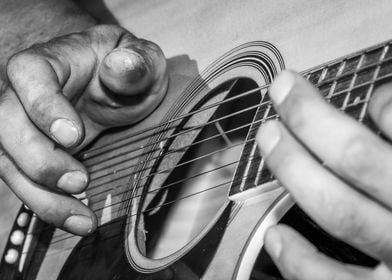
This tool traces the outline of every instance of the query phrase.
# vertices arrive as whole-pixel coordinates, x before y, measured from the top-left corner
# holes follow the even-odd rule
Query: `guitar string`
[[[236,180],[230,180],[216,185],[208,188],[177,199],[161,204],[161,205],[149,208],[148,208],[142,212],[145,212],[152,211],[152,210],[164,207],[166,207],[174,203],[200,194],[215,189],[234,183],[239,183],[247,179],[253,179],[257,178],[257,173],[256,175],[250,176],[244,176]],[[64,241],[75,236],[69,233],[65,233],[63,234],[68,234],[72,236],[70,236],[61,240],[57,240],[56,242],[51,242],[50,245]],[[57,251],[50,254],[48,254],[48,256],[52,256],[57,254],[61,254],[63,252],[59,252]],[[117,236],[124,234],[123,232],[118,233],[118,234],[111,236],[111,238]],[[139,213],[136,213],[129,216],[130,217],[134,217]],[[27,255],[33,252],[24,252],[21,254],[25,254]],[[126,225],[128,225],[130,221],[130,219],[126,220]],[[73,247],[70,247],[62,250],[67,250],[75,248]],[[39,253],[39,250],[34,251]],[[40,251],[45,253],[45,250]]]
[[[164,186],[162,187],[154,190],[151,192],[155,192],[161,190],[163,188],[165,188],[169,186]],[[362,106],[366,105],[367,101],[367,100],[364,101],[360,103],[355,104],[357,105],[362,104]],[[267,117],[265,117],[260,120],[257,122],[261,122],[266,121]],[[267,118],[272,118],[274,118],[278,116],[276,115],[272,115]],[[244,142],[252,141],[256,138],[251,138]],[[100,210],[104,208],[106,207],[104,207],[102,208],[94,209],[95,212]],[[120,201],[115,204],[119,204],[123,202],[122,201]],[[187,178],[183,181],[189,180],[191,178]],[[350,91],[354,88],[352,86]],[[229,146],[228,146],[227,148],[233,148]],[[151,174],[154,175],[156,175],[156,173]],[[359,85],[362,86],[363,86],[363,84]],[[335,91],[335,95],[336,97],[336,93]],[[347,98],[347,96],[344,97]],[[266,113],[267,112],[263,113],[266,114]],[[135,196],[132,197],[135,198]],[[113,206],[113,205],[114,204],[110,205]],[[254,123],[256,123],[255,121]],[[248,158],[247,160],[249,160]],[[214,188],[213,186],[212,188]]]
[[[211,104],[208,106],[204,108],[199,109],[199,111],[195,111],[187,114],[188,116],[194,114],[195,114],[203,110],[217,106],[226,102],[228,102],[247,95],[258,91],[263,88],[266,88],[270,85],[265,85],[265,86],[251,90],[248,91],[225,100],[222,101],[224,102],[219,102],[215,104]],[[372,64],[367,65],[367,68],[373,67],[386,62],[390,60],[383,60],[380,62],[378,62],[372,65]],[[120,163],[115,163],[108,167],[104,167],[98,170],[94,170],[94,172],[98,172],[99,171],[107,169],[105,168],[114,167],[112,166]],[[353,74],[348,72],[349,73],[344,73],[344,75],[339,75],[341,76],[336,78],[339,78]],[[177,118],[177,120],[182,118],[186,116],[186,115]],[[149,145],[153,145],[157,143],[151,143],[153,144],[149,144]],[[122,154],[121,154],[116,157],[118,157],[122,156]],[[132,152],[134,151],[128,151],[128,153]],[[110,174],[105,175],[109,177]],[[169,127],[168,129],[174,129]],[[97,162],[93,164],[97,165]],[[160,141],[165,141],[164,139]],[[128,144],[124,144],[122,146],[126,145]],[[106,159],[101,161],[106,161]],[[322,81],[325,82],[329,82],[327,81]],[[322,84],[321,82],[320,87]],[[134,150],[135,151],[138,149]],[[148,151],[151,152],[153,151]]]
[[[180,151],[183,149],[194,146],[203,142],[204,142],[202,139],[201,141],[197,141],[187,146],[182,147],[179,149],[175,149],[169,150],[170,152],[169,154],[173,152],[174,151]],[[226,131],[226,133],[231,133],[245,128],[251,125],[250,123],[245,125],[244,125],[237,127],[237,128]],[[103,193],[108,191],[101,191],[101,192],[89,194],[89,197],[90,199]],[[133,173],[128,173],[120,177],[123,178],[128,177],[132,175],[139,173],[137,172],[131,172]],[[220,137],[222,137],[221,133],[217,134],[214,134],[216,135],[210,137],[209,136],[210,140]],[[153,168],[153,166],[148,167],[150,168],[144,168],[143,171]],[[127,184],[117,185],[116,187],[122,187]],[[108,183],[102,183],[101,186],[104,186]],[[80,199],[85,199],[88,197],[83,197]],[[98,186],[93,186],[96,188],[92,188],[94,189],[98,188],[97,187]],[[165,155],[168,155],[168,153],[165,153]],[[160,157],[154,157],[157,159]]]
[[[141,178],[142,180],[148,178],[157,174],[167,173],[173,169],[180,166],[188,164],[206,157],[210,156],[214,154],[246,143],[245,141],[237,144],[231,147],[228,147],[200,157],[196,158],[175,166],[171,168],[160,170],[159,172],[151,174],[148,176]],[[175,149],[169,150],[170,153],[178,152],[193,146],[196,144],[204,143],[214,138],[220,137],[223,135],[219,133],[213,136],[206,139],[195,142],[192,144]],[[121,177],[129,177],[134,175],[139,174],[153,168],[154,164],[144,168],[127,174]],[[254,122],[251,122],[245,125],[237,127],[232,129],[225,132],[228,133],[239,130],[244,128],[258,123],[262,121],[262,120]],[[156,160],[154,159],[160,158],[159,154],[158,156],[148,160],[142,163],[148,163]],[[121,169],[127,170],[133,166],[141,165],[140,163],[135,165],[129,166]],[[100,186],[93,186],[88,190],[94,190]],[[113,181],[107,182],[100,184],[105,185]],[[86,199],[86,197],[82,197],[81,200]],[[122,170],[116,170],[117,173]],[[112,175],[110,174],[105,176]],[[164,154],[167,155],[167,153]]]
[[[181,120],[194,114],[200,113],[200,112],[217,106],[243,97],[247,95],[262,90],[267,89],[271,85],[266,83],[266,85],[259,87],[250,90],[240,94],[216,103],[208,105],[207,107],[181,115],[174,118],[166,122],[161,123],[150,127],[146,129],[142,130],[130,135],[125,135],[121,138],[116,140],[118,144],[118,142],[131,138],[133,138],[144,133],[154,130],[162,126]],[[365,65],[362,69],[358,63],[358,69],[356,69],[352,72],[346,72],[336,77],[331,81],[333,81],[337,79],[346,77],[356,73],[360,70],[368,69],[374,67],[382,65],[392,61],[392,57],[391,57],[381,59],[377,62]],[[111,145],[115,145],[116,143],[108,144],[98,147],[92,148],[82,153],[85,155],[84,160],[87,160],[101,154],[94,154],[89,157],[88,154],[100,149],[108,147]],[[331,80],[328,79],[320,82],[318,86],[322,86],[325,84],[330,82]],[[121,146],[125,146],[130,144],[132,142],[121,145]],[[152,136],[153,135],[146,136],[147,138]],[[303,73],[305,75],[309,73]],[[159,134],[162,131],[158,131]]]
[[[211,124],[232,116],[238,114],[245,112],[247,110],[243,110],[240,112],[236,112],[228,116],[218,119],[211,121],[204,125],[205,126],[201,125],[195,127],[176,134],[174,134],[166,138],[155,142],[151,145],[164,142],[171,138],[173,138],[181,134],[190,132],[190,131],[198,129]],[[104,168],[98,169],[100,170],[95,170],[90,173],[90,175],[94,175],[97,171],[107,170],[107,169],[132,159],[135,159],[143,155],[149,154],[161,149],[157,148],[140,155],[137,155],[129,159],[115,163]],[[111,173],[107,173],[105,174],[94,178],[90,181],[98,180],[111,175]],[[117,169],[116,172],[120,172],[127,169],[138,165],[139,164],[135,164],[133,165],[124,167],[120,169]],[[250,110],[254,108],[263,106],[269,104],[267,105],[271,104],[270,101],[266,101],[268,102],[261,103],[258,107],[257,105],[251,108],[247,108]],[[366,84],[361,84],[356,87],[364,86]],[[151,159],[151,160],[155,160],[158,156],[156,157]],[[96,187],[100,187],[101,185],[96,186]],[[123,155],[121,154],[122,155],[118,155],[118,157]],[[187,147],[183,147],[181,148],[185,148]]]
[[[147,191],[144,195],[151,194],[155,192],[158,192],[165,188],[169,188],[169,187],[186,181],[189,179],[193,179],[197,177],[198,176],[207,174],[230,166],[236,164],[240,162],[240,160],[236,160],[236,161],[231,162],[221,166],[208,170],[200,174],[192,176],[194,178],[189,177],[172,183],[160,188],[149,191]],[[217,188],[217,186],[215,185],[204,190],[206,191]],[[142,196],[143,195],[135,195],[133,198],[138,198]],[[97,211],[104,209],[102,208],[98,209],[94,209],[95,212],[99,212]],[[114,215],[118,215],[121,211],[118,211],[114,213]],[[261,157],[261,156],[255,156],[254,159],[262,158]],[[31,234],[35,234],[38,232],[34,232]],[[99,219],[99,217],[97,214],[97,218]],[[70,234],[65,232],[64,234]],[[56,241],[52,243],[50,244],[56,243]],[[153,209],[147,209],[150,210],[155,210]],[[231,182],[235,182],[233,181],[235,180],[231,181]],[[230,182],[226,182],[229,183],[231,183]],[[115,203],[118,204],[120,203]]]
[[[162,188],[166,188],[172,185],[178,184],[178,182],[173,182],[175,183],[170,184],[154,190],[150,192],[155,192],[161,190]],[[212,187],[207,189],[202,192],[207,191],[210,189],[216,188],[218,186],[214,186]],[[52,241],[54,242],[58,242],[64,239],[59,240],[57,239]],[[190,179],[192,178],[185,178],[185,179],[181,181],[186,181]],[[362,105],[366,105],[366,101],[362,102]],[[95,212],[100,210],[102,209],[95,209]],[[215,170],[210,170],[206,172],[210,172]],[[231,182],[227,182],[226,184],[233,183]],[[178,200],[174,200],[176,201],[170,202],[173,203]],[[118,212],[114,214],[118,214],[119,211],[116,211]],[[261,173],[264,170],[260,170]],[[197,175],[193,177],[200,176],[198,175]],[[197,193],[196,194],[192,194],[192,195],[196,195]],[[161,207],[162,207],[162,205],[158,206]],[[120,202],[117,203],[121,203],[121,200]],[[232,164],[236,162],[231,163]],[[243,181],[244,179],[244,178],[242,179]],[[273,117],[275,116],[270,116]],[[246,179],[246,176],[244,176],[245,177]],[[178,199],[179,200],[182,198]],[[59,237],[58,235],[57,238]],[[357,103],[356,105],[358,105]],[[262,121],[261,119],[260,121]],[[134,197],[135,199],[135,196]]]
[[[171,183],[157,189],[151,190],[146,192],[145,195],[150,194],[161,191],[161,190],[187,181],[193,179],[197,178],[199,176],[205,175],[230,166],[236,164],[240,162],[240,160],[236,160],[236,161],[231,162],[215,168],[211,169],[210,169],[199,174],[194,175]],[[96,213],[105,208],[105,207],[102,208],[94,209],[93,212]],[[111,205],[112,206],[118,205],[122,202],[117,202]],[[142,196],[141,195],[136,195],[132,197],[134,198],[138,198]],[[118,215],[120,211],[116,211],[118,212],[113,213],[114,215]],[[102,216],[97,215],[97,219],[100,219]],[[262,157],[260,156],[256,156],[258,157],[254,157],[255,159],[260,158]],[[40,232],[32,232],[32,234],[36,234]],[[52,243],[52,244],[57,242],[56,241]],[[70,234],[68,233],[63,233],[66,234]],[[215,186],[211,187],[214,188]],[[124,191],[123,194],[125,193]]]
[[[210,137],[206,138],[202,140],[196,141],[191,144],[183,146],[179,148],[174,149],[170,149],[165,152],[165,155],[172,154],[172,153],[179,152],[183,150],[203,143],[224,136],[224,133],[228,134],[231,133],[241,130],[248,127],[252,125],[251,123],[247,123],[249,124],[242,125],[232,129],[226,131],[224,130],[220,133],[214,135]],[[94,197],[102,193],[103,192],[97,192],[99,193],[90,194],[89,197],[90,198]],[[94,186],[96,189],[100,186],[105,186],[106,184],[107,183],[102,183],[102,184]],[[132,173],[131,173],[121,177],[129,177]],[[153,158],[151,159],[158,159],[161,157],[157,156]],[[135,165],[130,165],[129,168],[133,167]],[[121,187],[122,185],[118,186]]]
[[[362,87],[366,84],[371,84],[381,79],[375,79],[373,78],[371,82],[365,83],[361,83],[354,86],[355,85],[350,86],[349,89],[345,90],[341,90],[340,92],[334,92],[334,96],[336,96],[346,91],[349,92],[355,89],[356,88]],[[156,173],[152,173],[151,175],[153,176],[159,173],[164,173],[162,172],[171,171],[169,170],[164,170],[164,171]],[[351,81],[354,82],[354,76],[349,80],[353,80]],[[387,78],[384,75],[383,79]],[[263,121],[264,119],[260,120]],[[143,180],[144,178],[140,179]],[[329,100],[328,97],[327,99]],[[365,101],[364,103],[366,103]],[[252,138],[251,140],[253,140]],[[229,146],[228,148],[230,148]],[[197,160],[196,158],[195,160]]]
[[[216,123],[244,113],[246,113],[254,109],[257,109],[265,105],[270,103],[266,102],[266,103],[257,104],[224,116],[225,117],[218,118],[205,123],[201,125],[193,126],[193,127],[171,135],[158,141],[153,142],[151,145],[159,145],[159,143],[164,143],[181,135],[201,129]],[[100,171],[111,168],[124,162],[129,161],[135,159],[139,159],[150,154],[161,151],[163,148],[158,146],[158,148],[153,149],[141,154],[134,156],[123,161],[118,162],[108,166],[101,169],[95,170],[90,173],[90,176]],[[132,165],[124,167],[120,169],[116,169],[116,172],[120,172],[126,169],[134,167],[140,165],[140,162]],[[191,145],[184,146],[177,149],[173,149],[171,153],[179,152],[183,149],[190,147],[193,144],[189,144]],[[96,177],[91,180],[97,180],[109,175],[103,175],[100,177]],[[145,162],[154,161],[160,155],[156,157],[148,160]],[[133,151],[138,151],[137,149]],[[130,151],[126,153],[131,153]],[[200,144],[204,142],[200,142]]]
[[[384,76],[378,79],[372,80],[374,81],[367,83],[370,84],[371,84],[378,80],[385,79],[388,77]],[[362,86],[364,85],[362,83],[361,85],[357,85],[357,87]],[[170,202],[173,203],[177,200]],[[207,190],[209,189],[205,190],[205,191],[209,191]],[[336,92],[335,94],[337,95]],[[194,195],[196,195],[195,193]]]
[[[253,90],[248,91],[242,94],[243,95],[245,95],[253,93],[262,88],[261,86],[261,88],[257,88]],[[162,139],[159,141],[147,144],[147,146],[158,144],[159,142],[163,142],[167,140],[168,139]],[[223,102],[219,102],[215,104],[210,104],[212,105],[207,108],[211,108],[220,104],[225,103]],[[98,170],[94,170],[93,172],[97,172],[113,166],[114,164],[113,165],[105,167],[102,168]],[[341,77],[348,76],[352,74],[353,73],[345,73],[345,75],[341,75]],[[105,158],[100,162],[96,163],[95,161],[94,165],[96,165],[102,162],[108,160]],[[140,150],[140,148],[137,149],[126,152],[130,153],[133,152]],[[109,159],[114,159],[114,158],[122,156],[124,154],[120,154],[116,156]],[[129,144],[130,143],[126,143],[121,146],[125,146]],[[180,134],[188,132],[189,131],[184,131],[186,132],[181,132]],[[172,127],[169,127],[168,130],[173,129]],[[172,135],[172,137],[179,136],[177,135]],[[187,115],[191,115],[194,113],[190,113]],[[146,153],[148,154],[149,152],[153,152],[153,151],[150,151]],[[371,67],[375,65],[373,65],[368,66]],[[263,88],[265,88],[269,85],[267,85]],[[140,155],[139,155],[135,157],[137,158],[138,156],[142,156]],[[322,86],[322,83],[319,85]],[[146,146],[143,146],[144,149]],[[159,149],[158,147],[157,149],[155,151]],[[204,108],[200,109],[203,110]],[[196,129],[199,128],[198,126]],[[136,158],[134,157],[135,158],[130,158],[132,159]],[[324,81],[327,82],[329,81]],[[183,117],[178,117],[181,118]]]
[[[344,92],[348,92],[356,88],[364,86],[366,84],[371,84],[371,82],[369,83],[365,83],[359,84],[354,87],[353,87],[348,90],[343,90],[339,92],[335,92],[335,96]],[[106,206],[102,208],[96,209],[93,211],[99,211],[105,208],[115,206],[116,204],[120,204],[132,198],[131,196],[131,198],[124,200],[121,201],[121,200],[113,204],[109,205]],[[248,140],[243,142],[242,144],[246,143],[248,141],[253,141],[254,139],[253,137],[252,139],[248,139]],[[261,122],[266,120],[266,118],[264,118],[260,120],[257,122]],[[116,195],[117,196],[126,193],[127,191],[124,192]],[[274,115],[269,117],[273,118],[271,117],[276,117],[276,115]],[[170,169],[173,169],[179,166],[174,166],[174,167]],[[166,172],[171,171],[169,170],[163,170]],[[166,186],[162,186],[161,188],[166,188]],[[233,148],[231,147],[227,147],[227,149]],[[155,173],[150,176],[156,175],[156,173]],[[81,200],[85,199],[87,198],[81,198]],[[240,142],[238,145],[241,144]],[[327,100],[329,100],[328,97]],[[209,156],[211,155],[206,155]],[[158,172],[161,173],[163,172]]]
[[[89,157],[89,153],[95,152],[96,150],[105,148],[111,145],[114,145],[121,141],[129,139],[134,138],[147,132],[152,132],[154,133],[143,137],[142,139],[149,138],[155,135],[166,131],[172,129],[170,126],[169,129],[165,128],[165,130],[156,130],[160,127],[164,126],[180,121],[184,120],[186,118],[191,117],[197,114],[216,107],[248,96],[255,93],[259,93],[262,90],[268,89],[271,84],[266,84],[266,85],[249,90],[232,97],[223,100],[206,106],[182,115],[175,117],[174,118],[156,125],[151,126],[148,128],[137,132],[132,135],[127,135],[120,139],[116,139],[117,143],[108,144],[88,150],[82,153],[82,159],[86,161],[94,157],[102,154],[102,153],[90,155]],[[131,144],[136,141],[128,142],[120,146],[126,146]],[[141,141],[138,138],[137,141]]]
[[[253,106],[249,110],[266,105],[270,105],[272,103],[269,101]],[[110,173],[91,179],[91,183],[95,181],[96,180],[112,175],[112,173]],[[139,164],[135,164],[133,165],[124,167],[120,169],[117,169],[116,172],[120,172],[127,169],[138,165]],[[357,85],[352,89],[349,89],[351,90],[355,90],[356,88],[363,87],[367,85],[371,84],[371,82],[367,83],[364,83]],[[161,143],[167,141],[167,140],[172,137],[167,137],[167,138],[154,142],[154,144]],[[105,184],[110,183],[110,181],[109,181],[96,186],[92,186],[89,190],[100,187]],[[208,125],[215,122],[225,119],[227,117],[223,117],[209,122]],[[344,91],[336,92],[335,91],[334,96],[338,95],[344,92],[348,92],[349,90],[342,90]],[[151,153],[158,150],[156,149],[143,154],[143,155]],[[149,160],[153,161],[154,160],[158,157],[159,159],[159,155]],[[203,127],[203,125],[199,126],[198,126],[194,129],[198,129]],[[228,116],[230,117],[237,114],[236,112]],[[188,148],[186,147],[187,146],[179,148],[181,149]],[[90,175],[94,175],[95,171],[93,171]],[[241,110],[243,111],[239,113],[242,113],[247,110]],[[138,156],[133,157],[138,159]],[[192,129],[185,131],[188,132]],[[132,174],[126,174],[129,175],[134,175]],[[173,152],[178,152],[174,150]],[[201,141],[199,144],[202,143]],[[178,136],[178,134],[175,135]],[[113,167],[113,165],[110,166]],[[205,126],[207,125],[206,123]]]
[[[164,185],[159,188],[149,191],[145,193],[148,194],[156,192],[170,187],[179,183],[182,183],[200,176],[204,175],[209,172],[203,172],[192,176],[192,178],[190,177],[185,178],[181,180]],[[94,213],[97,213],[102,210],[106,208],[109,208],[123,203],[132,199],[140,197],[141,196],[137,195],[135,196],[131,196],[133,197],[127,199],[118,201],[109,205],[105,205],[104,207],[98,208],[93,210]],[[245,143],[250,142],[255,140],[255,137],[251,138],[246,140],[246,141],[229,146],[220,150],[219,152],[231,149],[235,146],[238,146]],[[115,197],[128,193],[129,191],[125,190],[125,191],[115,195],[115,196],[112,197]],[[243,161],[245,162],[251,159],[258,158],[254,156],[252,156],[242,160]],[[216,168],[209,171],[210,172],[212,172],[225,167],[221,166]],[[236,161],[231,162],[227,165],[230,165],[241,162],[241,160],[238,160]],[[134,188],[136,191],[143,188],[143,186],[142,186]],[[121,211],[120,210],[119,210],[113,214],[117,214]],[[86,198],[77,198],[80,200],[84,200]],[[213,154],[217,154],[212,152],[209,156]],[[130,185],[128,184],[124,184],[123,186]],[[96,218],[100,218],[99,214]],[[145,176],[149,178],[149,175]],[[99,202],[106,200],[104,199]]]

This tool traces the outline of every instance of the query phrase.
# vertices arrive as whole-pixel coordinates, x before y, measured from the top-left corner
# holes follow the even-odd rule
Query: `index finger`
[[[392,178],[392,147],[387,143],[363,125],[329,105],[314,87],[298,74],[290,72],[285,72],[275,82],[270,91],[274,105],[288,129],[329,169],[351,184],[351,186],[359,189],[383,204],[392,209],[392,189],[390,185]]]
[[[23,106],[30,119],[48,136],[64,147],[72,147],[76,145],[83,139],[84,133],[84,129],[82,121],[70,103],[63,94],[60,82],[63,79],[67,79],[67,75],[70,75],[67,64],[58,63],[57,67],[59,74],[54,70],[53,61],[43,55],[29,51],[25,51],[12,57],[8,65],[7,71],[9,79]]]

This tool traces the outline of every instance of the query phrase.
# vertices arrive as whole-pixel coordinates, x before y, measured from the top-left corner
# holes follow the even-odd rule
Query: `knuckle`
[[[280,267],[280,271],[284,277],[284,279],[291,280],[297,280],[304,279],[303,277],[305,274],[304,270],[306,269],[306,268],[295,260],[289,260],[291,261],[286,260]]]
[[[358,180],[359,177],[361,181],[365,180],[367,182],[373,176],[373,172],[375,168],[374,164],[377,162],[371,159],[376,155],[373,148],[374,143],[370,143],[368,139],[362,136],[358,136],[349,141],[344,150],[341,157],[342,172],[351,178]]]
[[[47,204],[41,205],[38,207],[32,208],[32,209],[37,215],[40,219],[48,223],[57,227],[61,226],[62,225],[60,217],[61,217],[61,213],[59,213],[58,207],[56,207],[51,203]]]
[[[26,64],[27,63],[31,60],[31,54],[28,54],[30,53],[26,51],[23,51],[16,53],[9,58],[7,65],[7,73],[9,78],[13,78],[16,74],[20,72],[21,68],[22,70]]]
[[[338,204],[336,203],[331,205],[330,209],[334,209],[327,212],[328,218],[326,229],[332,234],[339,239],[352,242],[355,240],[361,239],[366,235],[367,229],[363,219],[359,212],[351,206],[344,203]]]
[[[33,135],[28,136],[24,136],[24,139],[21,139],[21,143],[30,143],[22,145],[27,145],[30,147],[28,156],[28,160],[19,166],[24,170],[24,171],[30,178],[33,182],[40,184],[50,187],[54,187],[59,176],[59,173],[63,171],[58,164],[61,164],[61,160],[49,160],[49,158],[53,158],[53,154],[51,157],[48,153],[48,146],[44,146],[35,139]],[[50,143],[49,145],[55,145]]]

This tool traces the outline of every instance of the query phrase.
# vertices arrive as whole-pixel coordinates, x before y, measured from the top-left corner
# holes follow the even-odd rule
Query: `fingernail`
[[[281,133],[278,121],[272,120],[274,121],[269,121],[261,125],[257,135],[256,137],[258,142],[261,153],[264,157],[268,156],[277,145],[280,139],[281,135]]]
[[[282,241],[279,233],[278,230],[273,227],[269,229],[268,230],[265,237],[265,244],[267,251],[270,255],[272,257],[275,259],[279,258],[281,254],[282,250]]]
[[[88,180],[88,179],[87,175],[80,171],[71,171],[61,176],[57,183],[57,187],[66,191],[75,192],[81,191],[86,187]]]
[[[80,235],[85,235],[91,233],[93,224],[91,218],[87,216],[79,215],[74,215],[67,218],[63,225],[64,229],[75,234]]]
[[[147,71],[145,58],[139,54],[131,50],[121,48],[113,51],[104,59],[104,64],[117,78],[121,78],[125,80],[132,83],[137,82],[146,75]]]
[[[270,89],[270,96],[273,102],[277,105],[278,105],[282,104],[290,92],[293,87],[295,80],[294,74],[289,71],[283,71],[277,78],[273,83]]]
[[[51,135],[56,139],[56,141],[65,147],[70,147],[74,145],[78,140],[79,136],[78,130],[77,129],[72,122],[66,119],[57,119],[51,124],[50,131]]]

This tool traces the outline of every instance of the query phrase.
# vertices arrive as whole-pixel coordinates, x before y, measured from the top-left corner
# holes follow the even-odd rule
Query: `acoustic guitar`
[[[269,226],[281,222],[294,227],[326,254],[344,262],[374,267],[378,262],[328,235],[299,208],[269,170],[260,156],[255,141],[256,130],[268,120],[278,118],[269,100],[268,87],[278,73],[287,67],[298,70],[317,87],[328,102],[369,127],[375,129],[367,114],[367,106],[374,88],[392,78],[392,26],[391,22],[392,4],[389,0],[369,1],[365,0],[229,1],[225,0],[205,1],[134,1],[116,0],[107,2],[105,11],[96,9],[92,12],[99,16],[110,12],[116,21],[142,37],[150,39],[161,45],[168,58],[170,85],[166,98],[157,110],[144,120],[131,127],[108,131],[76,156],[88,169],[92,180],[88,189],[78,197],[96,213],[100,224],[98,230],[89,236],[81,238],[52,227],[44,223],[23,205],[8,205],[6,215],[16,217],[8,229],[9,235],[0,264],[0,279],[266,279],[283,279],[263,248],[263,236]]]

